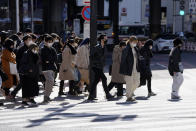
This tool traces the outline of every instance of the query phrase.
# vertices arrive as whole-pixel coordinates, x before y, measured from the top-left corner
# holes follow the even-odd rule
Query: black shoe
[[[24,101],[22,101],[22,105],[25,106],[29,106],[28,102]]]
[[[67,94],[63,92],[59,92],[58,95],[60,96],[67,95]]]
[[[3,106],[5,104],[1,102],[0,101],[0,106]]]
[[[87,100],[91,101],[98,100],[97,98],[93,98],[89,97]]]
[[[32,99],[29,101],[33,104],[37,104],[34,99]]]
[[[76,92],[68,92],[68,95],[72,95],[75,96],[76,94]]]
[[[106,99],[109,99],[107,100],[112,99],[115,97],[110,94],[108,94],[107,96],[106,94]]]

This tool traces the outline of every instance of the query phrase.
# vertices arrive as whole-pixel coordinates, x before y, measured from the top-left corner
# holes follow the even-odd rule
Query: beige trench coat
[[[67,45],[62,54],[62,63],[60,67],[59,75],[59,79],[62,80],[75,80],[74,73],[75,68],[74,68],[73,64],[75,63],[74,59],[75,61],[75,55],[72,55],[72,54],[70,49]]]
[[[112,75],[111,73],[112,78],[112,82],[119,83],[125,83],[124,76],[125,75],[122,75],[119,73],[120,69],[120,65],[121,61],[122,49],[118,46],[120,45],[116,45],[113,51],[112,60],[113,61],[112,68]]]
[[[88,85],[89,83],[89,55],[90,51],[88,45],[84,45],[80,47],[79,46],[77,53],[75,62],[78,67],[79,70],[81,74],[81,81],[83,81],[87,83]]]

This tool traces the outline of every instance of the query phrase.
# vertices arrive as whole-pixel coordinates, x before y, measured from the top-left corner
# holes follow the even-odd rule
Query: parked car
[[[161,34],[163,35],[159,35],[154,41],[153,50],[153,52],[157,53],[162,52],[169,52],[173,47],[173,40],[178,36],[171,34]]]

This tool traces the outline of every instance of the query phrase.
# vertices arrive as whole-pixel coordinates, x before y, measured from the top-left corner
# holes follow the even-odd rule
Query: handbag
[[[75,81],[79,82],[81,79],[81,75],[77,67],[76,69],[75,67],[74,72],[74,81]]]
[[[19,74],[18,73],[17,69],[16,64],[9,62],[10,68],[10,74],[15,75]]]

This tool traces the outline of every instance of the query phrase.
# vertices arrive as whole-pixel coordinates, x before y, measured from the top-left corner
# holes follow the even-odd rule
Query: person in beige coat
[[[89,83],[89,59],[90,47],[89,49],[90,39],[88,38],[86,38],[80,45],[77,51],[76,59],[75,61],[77,62],[75,62],[81,74],[81,82],[80,80],[81,86],[80,85],[81,89],[82,91],[83,89],[84,83],[86,83],[88,87]]]
[[[76,78],[75,77],[75,57],[77,53],[76,49],[74,47],[74,40],[72,39],[70,39],[67,44],[64,50],[63,49],[62,58],[62,63],[60,67],[59,75],[59,79],[62,80],[69,80],[69,90],[68,94],[73,95],[77,95],[74,93],[76,93],[74,89],[74,82]]]
[[[120,65],[121,59],[122,51],[126,46],[126,42],[122,41],[118,44],[120,45],[116,45],[113,51],[112,60],[113,64],[112,62],[112,69],[111,76],[112,76],[110,84],[108,85],[109,91],[112,90],[112,89],[115,85],[117,88],[117,96],[123,96],[123,83],[125,83],[124,76],[119,73],[120,69]]]
[[[133,96],[135,91],[138,86],[139,88],[140,80],[140,74],[139,57],[139,52],[136,46],[138,41],[136,37],[135,36],[131,36],[127,43],[127,45],[125,49],[123,50],[121,60],[120,69],[120,73],[124,75],[125,75],[126,87],[126,93],[127,101],[135,101],[135,98]]]

